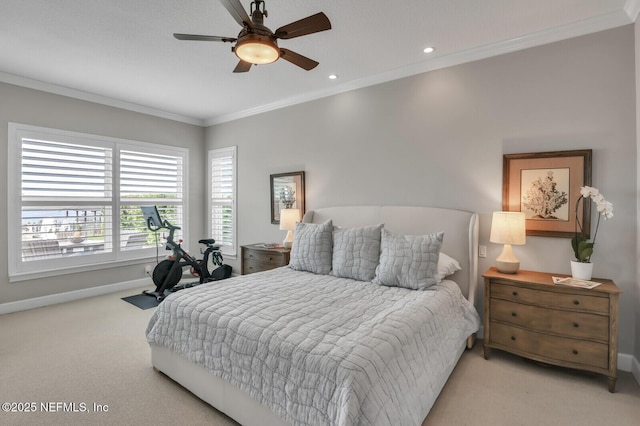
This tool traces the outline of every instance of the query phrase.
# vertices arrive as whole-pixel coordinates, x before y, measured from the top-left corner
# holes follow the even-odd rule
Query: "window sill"
[[[10,275],[9,278],[9,282],[19,282],[40,279],[55,276],[69,275],[79,273],[101,270],[110,269],[118,267],[147,263],[151,263],[156,264],[156,256],[151,257],[143,257],[134,259],[130,259],[105,263],[100,263],[76,266],[74,267],[66,267],[62,269],[50,270],[34,272],[28,272]]]

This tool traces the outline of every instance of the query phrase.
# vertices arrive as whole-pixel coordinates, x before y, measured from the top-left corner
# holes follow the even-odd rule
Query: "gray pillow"
[[[379,262],[382,224],[375,226],[369,226],[345,229],[335,229],[333,232],[333,246],[332,275],[339,277],[355,279],[361,281],[371,281],[375,276],[376,268]]]
[[[442,232],[434,234],[417,236],[406,236],[394,235],[383,228],[381,239],[381,248],[380,263],[376,270],[376,275],[373,282],[379,284],[418,290],[423,290],[437,283],[437,269],[439,254],[444,235]]]
[[[329,274],[332,267],[332,234],[333,228],[332,221],[328,220],[322,224],[301,223],[297,223],[294,232],[294,238],[291,249],[289,267],[295,270],[302,271],[306,271],[318,274]]]

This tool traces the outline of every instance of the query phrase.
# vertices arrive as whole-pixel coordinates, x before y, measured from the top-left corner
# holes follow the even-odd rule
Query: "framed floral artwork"
[[[507,154],[503,156],[503,211],[516,211],[525,213],[526,223],[526,234],[530,236],[541,236],[570,238],[574,236],[576,225],[576,205],[580,197],[580,187],[591,185],[592,149],[580,150],[515,154]],[[579,219],[588,238],[590,227],[590,204],[583,203]]]
[[[271,224],[280,224],[280,210],[284,208],[291,208],[300,209],[301,217],[305,214],[305,174],[303,170],[297,172],[283,173],[270,175],[271,209]]]

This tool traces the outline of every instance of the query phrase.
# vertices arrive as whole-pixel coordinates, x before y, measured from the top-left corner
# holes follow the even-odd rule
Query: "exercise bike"
[[[182,240],[174,241],[174,231],[182,229],[172,224],[166,220],[162,220],[156,206],[141,206],[148,229],[155,232],[161,229],[168,229],[169,233],[165,245],[166,250],[172,250],[172,255],[158,263],[152,273],[152,279],[157,288],[153,291],[146,290],[142,293],[156,297],[157,301],[162,301],[169,293],[197,285],[230,277],[232,270],[231,266],[223,264],[223,257],[220,251],[220,246],[215,244],[215,239],[200,239],[199,243],[205,245],[202,259],[197,259],[185,251],[181,246]],[[191,274],[199,278],[198,282],[187,283],[176,286],[182,277],[183,268],[190,267]],[[210,258],[215,267],[210,271],[208,266]]]

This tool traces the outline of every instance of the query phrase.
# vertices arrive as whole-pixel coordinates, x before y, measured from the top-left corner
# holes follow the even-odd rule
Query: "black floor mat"
[[[139,308],[144,310],[158,306],[160,302],[153,296],[151,296],[144,294],[136,294],[138,295],[128,296],[121,299],[136,306]]]

